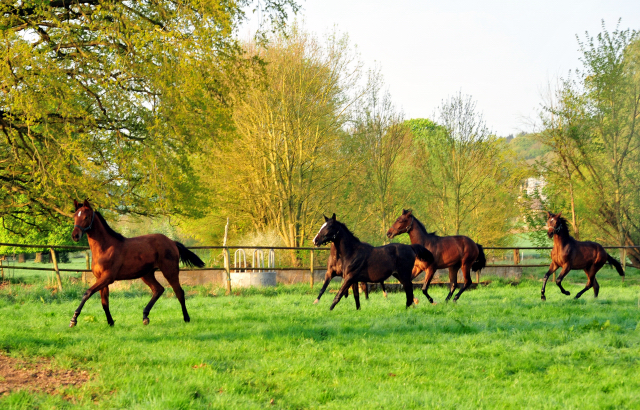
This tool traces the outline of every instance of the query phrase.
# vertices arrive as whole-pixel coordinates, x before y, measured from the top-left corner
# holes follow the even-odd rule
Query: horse
[[[450,291],[445,301],[449,301],[457,286],[457,272],[462,269],[464,280],[464,284],[452,300],[456,302],[464,291],[471,286],[472,282],[470,275],[470,270],[476,272],[486,267],[486,258],[482,246],[473,241],[469,237],[460,235],[440,237],[433,232],[429,233],[421,222],[413,215],[411,210],[404,210],[388,231],[386,236],[391,239],[398,235],[407,233],[412,244],[421,244],[433,254],[435,261],[424,269],[426,273],[422,291],[430,303],[435,304],[428,292],[428,288],[437,269],[449,268]]]
[[[325,275],[325,279],[323,285],[317,298],[313,304],[317,304],[325,291],[328,285],[333,278],[338,276],[343,277],[342,262],[339,256],[338,251],[334,243],[331,243],[330,255],[327,264],[327,271]],[[367,282],[360,283],[361,289],[365,294],[365,298],[368,299],[368,295],[369,291]],[[382,290],[385,298],[387,297],[387,293],[383,283],[381,283]],[[348,289],[345,294],[345,297],[348,297]],[[356,286],[355,283],[352,288]]]
[[[74,216],[74,227],[71,235],[73,241],[78,242],[83,234],[87,235],[92,255],[92,264],[91,269],[97,281],[85,292],[70,322],[70,327],[74,327],[85,303],[95,292],[100,291],[102,305],[109,325],[113,326],[114,322],[109,309],[109,285],[116,281],[141,278],[144,283],[151,288],[152,298],[143,311],[143,324],[148,326],[150,310],[163,293],[165,288],[155,279],[155,270],[159,269],[172,288],[181,305],[184,321],[189,323],[190,319],[185,304],[185,295],[179,281],[179,261],[188,266],[204,267],[204,262],[182,244],[172,240],[161,234],[154,234],[128,238],[114,231],[99,212],[93,209],[87,199],[81,204],[74,199],[75,212]]]
[[[552,261],[548,271],[545,275],[541,291],[541,300],[546,301],[545,290],[548,278],[560,267],[563,269],[555,282],[565,296],[571,293],[563,288],[562,281],[572,269],[584,269],[588,281],[584,289],[576,294],[575,299],[581,298],[582,294],[593,287],[595,298],[599,295],[599,285],[595,276],[606,262],[615,267],[620,276],[624,276],[625,274],[620,263],[605,251],[601,244],[589,241],[578,241],[570,235],[566,219],[561,216],[561,212],[556,214],[547,211],[547,236],[553,239],[553,247],[551,253]]]
[[[320,246],[329,242],[334,243],[341,260],[344,280],[330,307],[331,311],[345,294],[349,287],[360,282],[366,282],[381,283],[392,275],[398,279],[405,289],[407,308],[413,304],[413,285],[411,281],[416,258],[429,263],[433,261],[433,255],[421,245],[407,245],[394,243],[379,247],[374,247],[367,243],[362,242],[342,223],[337,221],[335,212],[331,218],[324,217],[325,222],[313,240],[314,246]],[[353,289],[356,309],[360,309],[358,289],[356,285]]]

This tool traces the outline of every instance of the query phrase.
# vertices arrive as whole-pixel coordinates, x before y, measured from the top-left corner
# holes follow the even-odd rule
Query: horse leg
[[[386,289],[384,285],[384,282],[382,282],[380,283],[381,287],[382,291],[383,291],[383,295],[386,300],[387,297],[387,293]]]
[[[152,298],[144,309],[143,312],[143,325],[149,325],[149,320],[148,316],[152,308],[156,302],[161,296],[164,293],[165,289],[157,280],[155,277],[155,273],[151,272],[141,278],[145,284],[151,288],[152,294]]]
[[[105,313],[109,325],[112,326],[114,325],[114,321],[110,313],[109,306],[109,290],[108,286],[103,288],[100,291],[102,306]]]
[[[470,266],[468,265],[463,265],[461,269],[462,269],[463,274],[464,278],[464,284],[460,290],[456,295],[453,300],[455,302],[457,301],[463,292],[471,286],[472,282],[470,275]]]
[[[184,322],[190,322],[190,318],[186,308],[185,299],[185,294],[179,282],[179,270],[176,266],[176,268],[171,267],[169,271],[171,273],[167,274],[163,269],[163,274],[172,288],[173,288],[175,294],[181,305],[183,316]]]
[[[570,292],[564,289],[562,285],[563,280],[570,271],[571,270],[570,266],[566,265],[562,270],[556,281],[557,286],[560,288],[561,292],[565,295],[570,295]]]
[[[365,299],[369,300],[369,286],[368,282],[362,282],[360,283],[361,289],[365,295]]]
[[[339,290],[330,307],[330,310],[334,310],[333,309],[338,302],[339,302],[343,295],[347,292],[350,285],[350,278],[345,277]]]
[[[357,311],[358,310],[360,310],[359,291],[358,286],[358,282],[354,282],[351,287],[352,289],[355,302]]]
[[[449,268],[450,290],[444,302],[448,302],[452,296],[457,286],[457,273],[459,269],[459,266],[453,266]]]
[[[411,306],[414,302],[413,283],[411,279],[410,278],[399,279],[403,286],[406,294],[406,306],[407,308]]]
[[[422,288],[422,292],[431,304],[435,304],[433,300],[428,293],[428,289],[431,281],[435,273],[436,269],[435,270],[435,265],[431,265],[427,270],[425,274],[425,280]]]
[[[108,286],[110,282],[110,277],[105,274],[97,279],[96,283],[87,290],[84,294],[81,301],[72,318],[70,322],[70,327],[74,327],[77,323],[77,319],[80,314],[83,307],[87,300],[96,292]]]
[[[587,276],[588,281],[585,288],[576,294],[575,299],[577,299],[582,296],[582,294],[592,287],[594,288],[594,294],[597,298],[599,291],[599,285],[596,280],[595,276],[599,268],[595,266],[591,266],[589,270],[585,269]]]
[[[327,272],[325,276],[325,279],[322,287],[317,298],[313,303],[316,304],[318,303],[321,297],[325,291],[328,286],[328,285],[333,277],[334,276],[330,274],[332,273]]]
[[[557,265],[553,262],[552,262],[546,274],[545,274],[543,283],[541,291],[541,300],[546,301],[545,291],[547,282],[552,273],[553,273],[558,269],[558,265]]]

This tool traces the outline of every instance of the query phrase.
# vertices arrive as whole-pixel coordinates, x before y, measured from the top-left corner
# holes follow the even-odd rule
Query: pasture
[[[97,294],[88,301],[75,329],[67,327],[85,286],[65,282],[65,291],[58,293],[41,280],[15,278],[0,289],[0,349],[7,356],[33,361],[49,357],[54,368],[87,370],[91,379],[79,388],[65,388],[52,395],[22,391],[0,396],[1,409],[59,408],[185,408],[452,408],[640,408],[640,292],[636,270],[630,269],[625,283],[608,266],[597,275],[601,284],[600,298],[594,299],[591,290],[578,301],[561,295],[554,283],[547,287],[547,303],[540,300],[540,280],[545,268],[529,271],[519,284],[495,279],[487,286],[465,293],[458,303],[442,303],[447,289],[433,286],[431,294],[439,304],[430,306],[420,293],[420,304],[405,310],[403,292],[391,293],[386,301],[378,291],[356,312],[352,296],[341,301],[331,313],[328,308],[335,293],[327,293],[318,305],[313,305],[319,286],[310,291],[308,285],[284,286],[262,290],[250,289],[225,297],[222,288],[188,287],[187,305],[192,321],[184,324],[178,302],[169,288],[153,309],[150,326],[142,326],[142,310],[151,295],[144,285],[111,292],[111,310],[116,326],[108,326]],[[573,296],[584,284],[584,273],[572,272],[564,283]]]

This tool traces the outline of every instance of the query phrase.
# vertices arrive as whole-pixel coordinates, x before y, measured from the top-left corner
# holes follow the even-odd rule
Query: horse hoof
[[[387,292],[383,292],[384,299],[385,298],[387,298]]]
[[[112,327],[114,326],[114,322],[108,322],[108,324],[111,328]]]
[[[546,301],[546,296],[544,295],[542,295],[541,298],[542,301]]]
[[[69,327],[72,328],[70,327],[75,327],[77,323],[77,321],[72,320],[71,322],[70,320],[70,324]]]
[[[437,305],[437,302],[433,301],[429,302],[433,305]]]
[[[144,318],[143,321],[143,325],[148,325],[150,321],[149,318]]]
[[[415,299],[413,300],[415,305],[419,304],[419,300],[417,298],[413,298]]]
[[[316,299],[313,303],[314,304],[318,304],[319,300],[320,299]]]
[[[572,294],[568,291],[563,291],[562,293],[565,295],[569,296],[570,295]]]

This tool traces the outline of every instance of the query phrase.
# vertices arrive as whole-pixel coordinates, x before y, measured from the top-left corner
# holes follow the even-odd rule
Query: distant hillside
[[[515,151],[519,158],[528,162],[532,162],[550,152],[549,148],[538,141],[537,142],[532,134],[526,134],[522,133],[515,137],[511,136],[507,137],[506,139],[512,149]]]

